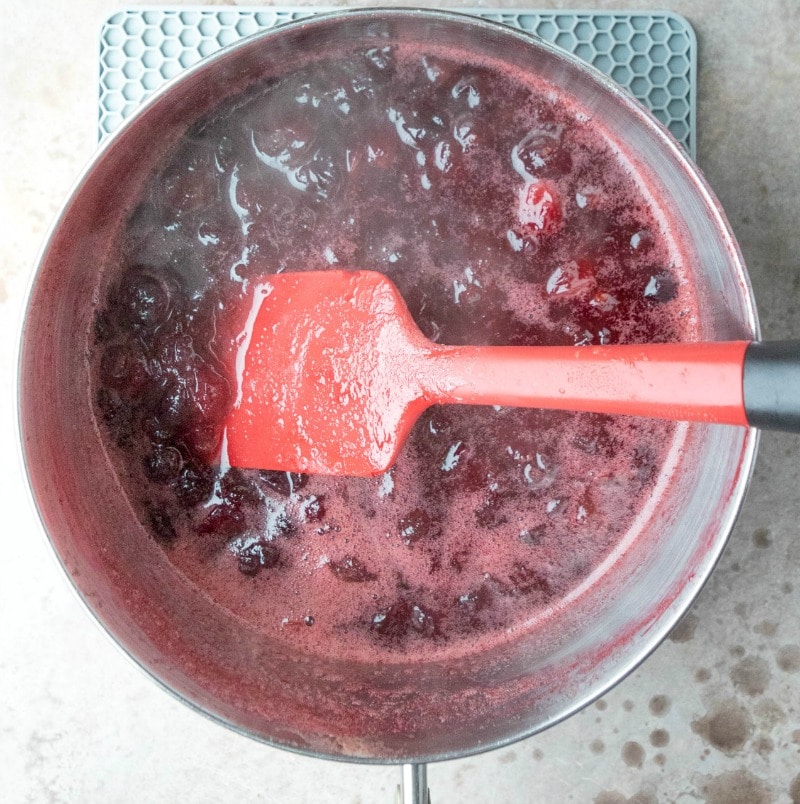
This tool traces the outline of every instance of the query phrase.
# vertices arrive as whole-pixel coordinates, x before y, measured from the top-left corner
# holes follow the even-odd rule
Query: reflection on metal
[[[431,804],[430,792],[427,783],[427,765],[423,764],[403,764],[402,769],[402,783],[396,787],[396,804]]]

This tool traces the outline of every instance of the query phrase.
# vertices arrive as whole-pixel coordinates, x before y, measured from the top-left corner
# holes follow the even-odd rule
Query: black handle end
[[[800,433],[800,341],[779,341],[775,342],[754,342],[748,345],[745,353],[743,377],[743,397],[746,416],[749,424],[754,427]]]

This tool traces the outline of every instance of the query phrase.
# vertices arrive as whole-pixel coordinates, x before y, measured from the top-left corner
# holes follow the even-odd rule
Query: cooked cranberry
[[[432,527],[433,523],[429,514],[425,509],[417,508],[411,511],[399,520],[398,527],[399,534],[408,545],[432,535]]]
[[[547,279],[546,290],[548,294],[562,299],[583,298],[590,299],[594,294],[597,284],[595,273],[596,268],[591,261],[587,260],[576,261],[572,260],[554,270]]]
[[[519,534],[518,538],[521,543],[530,546],[535,546],[540,544],[546,532],[546,528],[543,524],[532,528],[522,530]]]
[[[304,520],[311,522],[316,522],[320,521],[324,518],[326,510],[324,504],[324,495],[312,495],[302,501],[300,510]]]
[[[479,124],[475,117],[472,113],[463,113],[453,120],[452,131],[452,135],[463,153],[467,153],[470,151],[484,139],[484,131],[479,129]]]
[[[394,67],[394,48],[388,44],[384,46],[371,48],[366,52],[366,56],[369,63],[382,72],[391,71]]]
[[[151,453],[145,460],[144,464],[145,472],[150,479],[160,483],[166,483],[177,477],[182,467],[183,461],[181,454],[176,448],[157,444]]]
[[[372,617],[371,626],[372,630],[383,639],[390,642],[397,642],[406,636],[411,626],[411,612],[412,606],[407,602],[403,601],[394,604],[378,612]]]
[[[114,336],[116,329],[112,319],[107,310],[102,310],[97,313],[93,323],[93,332],[95,340],[99,343],[103,343],[108,341]]]
[[[121,425],[127,420],[129,412],[129,408],[127,404],[123,402],[119,395],[116,391],[105,388],[101,388],[97,393],[96,398],[96,403],[103,419],[109,427],[116,427]]]
[[[294,181],[319,199],[333,199],[338,193],[344,180],[335,156],[322,148],[317,148],[311,154],[305,163],[300,166],[294,173]]]
[[[573,444],[579,449],[589,455],[597,455],[608,458],[615,454],[620,446],[617,440],[611,433],[608,426],[611,420],[608,416],[591,414],[581,417],[579,427],[572,440]]]
[[[168,377],[158,389],[153,389],[158,398],[155,404],[155,416],[160,426],[173,430],[187,428],[193,425],[197,420],[196,411],[187,392],[186,383],[174,377]]]
[[[260,470],[259,475],[266,485],[274,491],[285,497],[289,497],[303,487],[307,482],[308,476],[304,474],[278,471],[272,470]]]
[[[466,460],[463,465],[463,469],[461,473],[462,480],[464,487],[467,491],[475,491],[488,489],[494,483],[494,476],[485,457],[475,455]]]
[[[268,569],[277,565],[280,559],[280,552],[277,546],[270,542],[259,538],[235,549],[234,552],[238,560],[238,570],[245,574],[253,575],[263,568]]]
[[[146,506],[147,517],[150,528],[157,540],[165,544],[169,544],[175,540],[177,536],[171,517],[161,508],[157,508],[154,504],[148,503]]]
[[[193,506],[207,500],[212,494],[214,483],[214,473],[210,467],[192,463],[183,467],[172,485],[179,499],[186,505]]]
[[[468,549],[464,548],[456,551],[450,556],[449,565],[459,573],[463,571],[467,563],[471,553]]]
[[[112,296],[114,311],[121,318],[122,322],[138,330],[147,330],[152,331],[167,318],[170,312],[172,294],[169,281],[145,268],[134,268],[124,276]]]
[[[331,561],[327,564],[337,578],[345,582],[352,583],[361,583],[375,580],[377,576],[369,571],[366,567],[359,559],[352,556],[346,556],[340,561]]]
[[[230,537],[240,533],[244,526],[245,518],[241,509],[232,505],[216,504],[211,506],[208,512],[198,525],[198,532],[204,535],[213,535],[221,537]]]
[[[562,146],[563,126],[556,124],[547,124],[530,131],[514,148],[512,154],[512,161],[517,172],[527,178],[554,176],[568,172],[571,166],[571,157],[568,149]]]
[[[217,458],[222,437],[222,429],[219,424],[212,422],[205,422],[181,429],[183,442],[193,456],[200,460],[211,461]]]
[[[174,172],[164,178],[164,200],[170,211],[180,217],[202,209],[214,201],[217,196],[217,184],[213,166],[206,164],[203,160],[195,159],[180,172]]]
[[[457,604],[460,610],[468,614],[473,615],[489,607],[491,603],[491,593],[489,589],[485,584],[481,584],[478,588],[461,595],[457,598]]]
[[[506,523],[508,520],[502,506],[501,497],[497,490],[490,489],[485,495],[481,506],[474,512],[477,523],[482,527],[489,528],[494,528]]]
[[[220,494],[224,501],[229,503],[255,506],[262,503],[262,497],[255,485],[242,471],[236,468],[231,468],[225,473],[220,482]]]
[[[101,361],[100,372],[104,383],[107,387],[119,389],[129,397],[144,385],[148,378],[147,363],[140,347],[134,340],[124,344],[112,344],[106,350]]]
[[[295,534],[295,525],[285,508],[278,508],[271,508],[268,513],[267,522],[266,526],[268,535],[272,538],[280,537],[289,538]]]
[[[435,635],[436,629],[435,623],[431,614],[421,607],[415,604],[411,607],[410,620],[412,628],[419,634],[424,637],[429,638]]]
[[[434,407],[431,411],[428,417],[427,426],[428,433],[434,436],[439,436],[446,437],[450,434],[452,427],[452,422],[445,409],[441,407]]]
[[[519,223],[526,234],[537,235],[545,235],[554,233],[561,225],[563,216],[560,199],[557,191],[553,185],[544,181],[536,181],[526,184],[519,194],[519,201],[517,214]]]
[[[162,373],[168,372],[173,373],[178,378],[190,376],[193,372],[197,359],[192,337],[183,331],[183,322],[170,322],[159,328],[157,336],[151,346],[151,352],[152,358],[158,366]]]
[[[202,416],[207,420],[213,422],[221,421],[227,413],[230,400],[230,386],[227,379],[210,362],[202,361],[196,365],[196,381],[188,387],[190,398]]]
[[[405,601],[400,601],[376,613],[372,618],[371,627],[374,632],[389,643],[397,643],[407,636],[411,631],[425,638],[430,638],[436,635],[436,626],[432,614],[418,604]]]
[[[550,587],[548,580],[538,570],[520,562],[515,562],[509,575],[509,579],[515,590],[522,594],[527,595],[536,592],[543,593],[547,593]]]
[[[641,445],[634,449],[632,464],[633,474],[638,481],[644,484],[651,482],[657,474],[659,469],[653,449],[646,445]]]
[[[651,275],[644,290],[644,297],[652,301],[662,303],[671,301],[676,298],[678,290],[678,284],[674,277],[666,270]]]
[[[174,436],[174,429],[167,427],[156,415],[151,415],[145,417],[142,421],[142,430],[151,442],[155,444],[164,444],[171,441]]]

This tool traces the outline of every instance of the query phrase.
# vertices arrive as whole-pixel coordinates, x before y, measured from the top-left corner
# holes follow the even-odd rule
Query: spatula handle
[[[743,385],[743,368],[748,341],[729,342],[567,347],[443,347],[439,357],[447,365],[446,378],[438,387],[447,389],[433,401],[574,410],[748,426]],[[767,370],[759,357],[755,376],[762,380]],[[766,406],[770,396],[757,396],[759,402]],[[759,411],[758,422],[766,422],[768,417]]]
[[[748,421],[753,426],[765,429],[773,429],[800,433],[800,340],[752,343],[747,347],[744,360],[743,385],[744,404]]]

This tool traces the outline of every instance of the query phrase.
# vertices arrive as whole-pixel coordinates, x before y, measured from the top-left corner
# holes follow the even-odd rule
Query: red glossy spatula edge
[[[230,466],[361,476],[379,475],[391,466],[418,417],[429,405],[456,403],[549,408],[800,431],[800,342],[752,343],[745,341],[566,347],[513,347],[445,346],[428,341],[417,328],[397,288],[384,275],[370,271],[332,270],[272,275],[252,285],[257,293],[237,360],[237,399],[226,422],[225,448]]]

